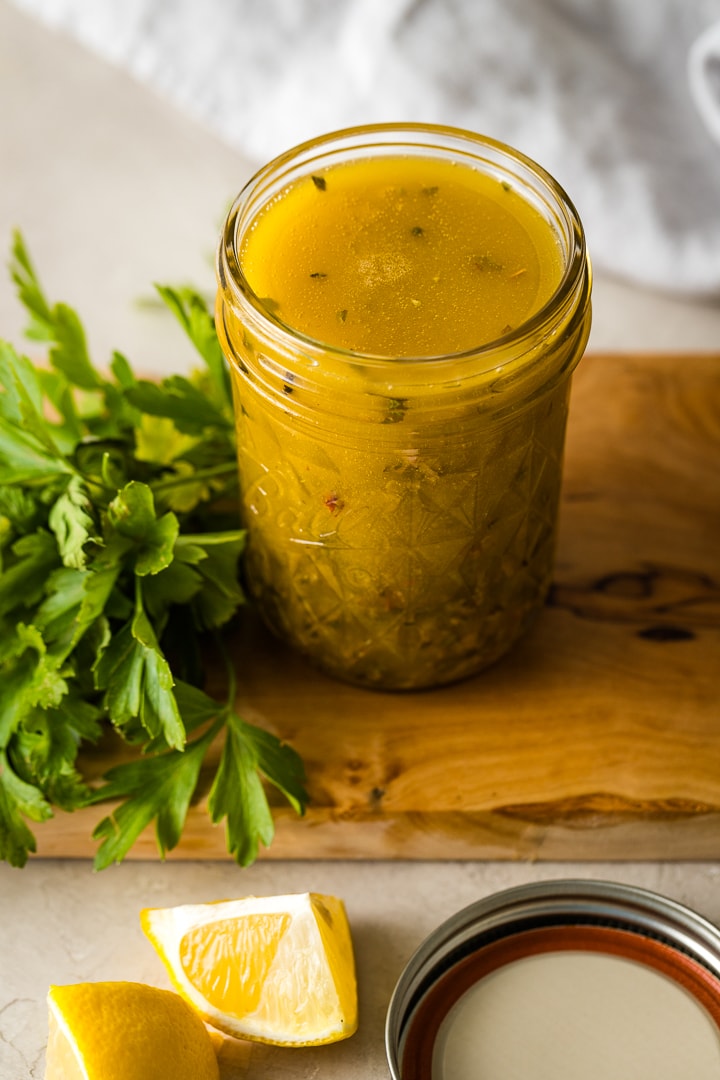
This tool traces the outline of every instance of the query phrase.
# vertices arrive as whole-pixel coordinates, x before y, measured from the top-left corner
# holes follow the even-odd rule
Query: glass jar
[[[570,377],[586,345],[590,323],[590,272],[581,222],[564,192],[544,170],[511,148],[468,132],[429,125],[379,125],[346,130],[304,144],[268,164],[246,185],[229,212],[219,247],[216,323],[234,386],[243,521],[249,533],[246,567],[250,588],[267,623],[281,637],[329,673],[374,689],[411,689],[442,685],[471,675],[500,658],[529,627],[543,605],[552,577]],[[507,326],[480,346],[425,356],[383,355],[326,343],[285,323],[274,303],[252,291],[243,263],[243,245],[258,221],[303,178],[311,177],[320,190],[336,165],[401,157],[466,164],[521,197],[541,219],[559,253],[559,277],[543,304],[518,326]]]

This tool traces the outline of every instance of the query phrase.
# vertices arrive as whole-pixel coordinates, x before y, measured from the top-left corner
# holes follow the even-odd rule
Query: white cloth
[[[720,0],[122,0],[14,0],[19,7],[70,34],[154,88],[259,164],[306,138],[347,125],[389,120],[438,122],[470,128],[512,144],[545,166],[569,192],[584,221],[593,263],[607,271],[655,288],[720,296],[720,143],[713,139],[707,110],[695,106],[688,77],[688,57],[695,40],[720,18]],[[707,60],[710,82],[720,69]]]

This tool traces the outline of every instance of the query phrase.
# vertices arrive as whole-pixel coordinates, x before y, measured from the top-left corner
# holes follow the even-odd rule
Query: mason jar
[[[468,677],[497,660],[527,631],[543,606],[552,576],[571,374],[584,350],[589,333],[591,277],[581,222],[565,192],[540,166],[505,145],[469,132],[431,125],[378,125],[345,130],[305,143],[266,165],[242,190],[227,216],[218,250],[216,328],[232,374],[243,519],[248,535],[245,574],[258,607],[272,631],[327,672],[356,684],[382,689],[423,689]]]

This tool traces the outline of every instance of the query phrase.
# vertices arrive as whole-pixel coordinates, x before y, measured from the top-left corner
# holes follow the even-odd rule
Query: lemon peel
[[[175,1080],[219,1080],[219,1069],[211,1035],[196,1012],[178,995],[170,991],[135,982],[95,982],[50,987],[48,996],[49,1028],[45,1080],[146,1080],[150,1077],[171,1077]]]

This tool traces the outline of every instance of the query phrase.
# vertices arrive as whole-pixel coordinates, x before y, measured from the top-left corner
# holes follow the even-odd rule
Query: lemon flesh
[[[161,957],[176,988],[208,1023],[229,1035],[275,1044],[290,1045],[315,1045],[334,1042],[352,1035],[357,1027],[357,991],[351,935],[344,904],[338,898],[311,893],[271,897],[252,897],[215,903],[143,910],[140,923]]]

